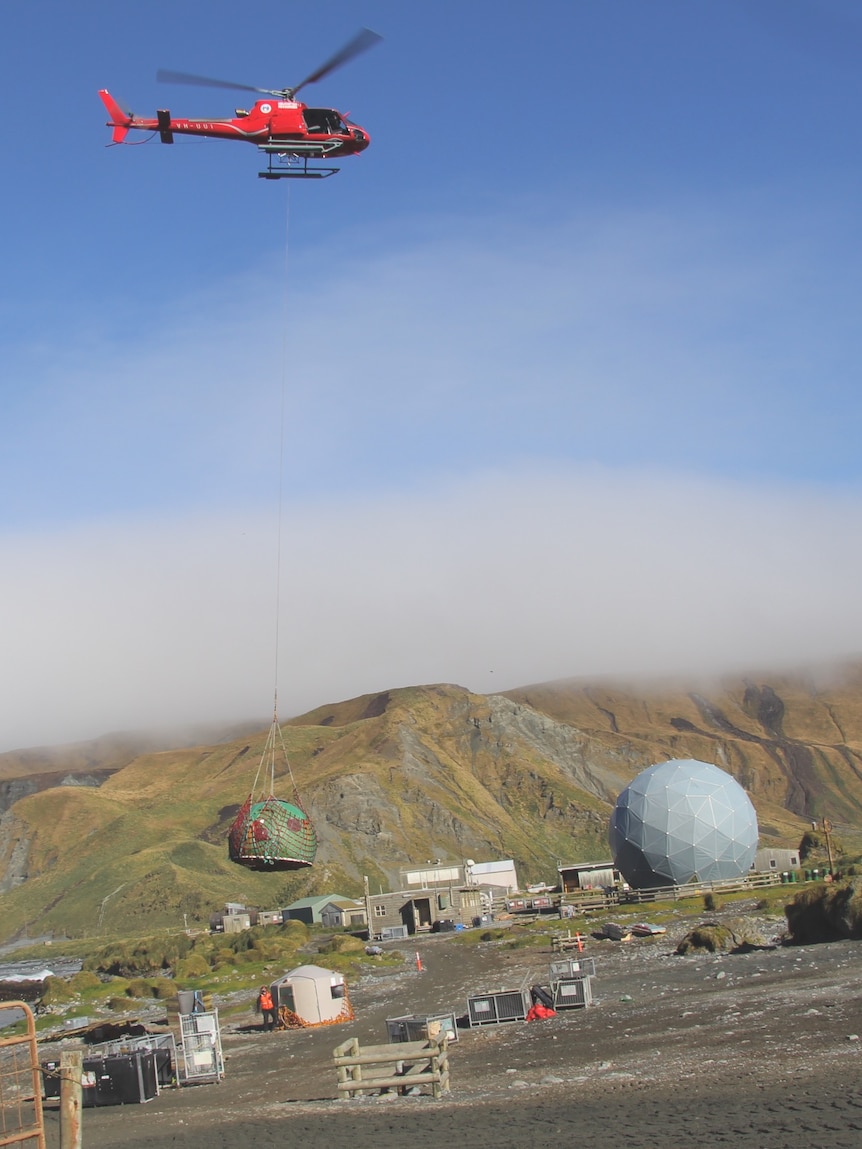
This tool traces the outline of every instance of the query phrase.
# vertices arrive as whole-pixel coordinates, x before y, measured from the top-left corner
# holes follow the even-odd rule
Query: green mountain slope
[[[291,875],[251,873],[228,862],[225,836],[237,808],[249,792],[263,748],[265,732],[224,744],[143,754],[117,769],[99,787],[57,786],[21,798],[0,818],[0,940],[50,931],[93,935],[201,923],[227,899],[274,907],[310,892],[360,893],[365,875],[373,887],[398,888],[400,870],[430,858],[515,858],[522,881],[555,880],[557,862],[605,858],[607,819],[618,792],[644,767],[668,757],[699,757],[727,768],[752,793],[764,839],[796,845],[811,816],[822,814],[852,825],[862,823],[862,667],[823,687],[798,677],[726,684],[703,691],[645,690],[558,682],[485,697],[448,685],[400,689],[322,707],[285,725],[292,772],[284,768],[275,786],[280,797],[293,797],[293,779],[318,831],[319,849],[314,868]]]

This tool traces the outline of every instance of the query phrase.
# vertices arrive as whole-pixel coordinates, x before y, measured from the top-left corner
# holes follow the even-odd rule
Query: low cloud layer
[[[297,244],[285,299],[282,265],[227,277],[193,299],[168,298],[132,323],[118,323],[114,300],[106,315],[76,301],[9,348],[10,406],[0,428],[0,633],[1,749],[91,737],[106,731],[268,715],[277,679],[282,717],[361,692],[448,680],[484,692],[567,676],[685,674],[822,661],[862,650],[857,587],[862,547],[857,374],[856,259],[839,213],[754,194],[733,204],[597,210],[547,202],[488,218],[392,222],[380,244],[351,253]],[[280,457],[285,500],[279,580],[277,494]],[[281,390],[288,403],[283,457],[280,446]]]
[[[0,598],[5,651],[0,681],[5,713],[0,750],[90,737],[112,730],[268,715],[276,679],[276,618],[279,624],[278,688],[282,718],[335,699],[397,686],[449,680],[483,693],[556,677],[715,672],[816,662],[862,650],[862,625],[858,610],[858,571],[862,562],[862,498],[798,489],[791,491],[656,473],[572,468],[480,475],[432,492],[318,502],[285,513],[279,607],[276,611],[277,523],[271,516],[238,514],[100,524],[8,538],[0,546]]]

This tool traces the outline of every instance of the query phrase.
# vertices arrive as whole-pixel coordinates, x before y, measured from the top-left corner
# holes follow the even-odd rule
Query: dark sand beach
[[[366,975],[350,989],[356,1020],[335,1027],[268,1034],[258,1032],[252,1013],[223,1027],[226,1074],[222,1083],[165,1091],[146,1105],[84,1110],[83,1142],[86,1148],[165,1146],[212,1149],[249,1142],[259,1147],[299,1144],[311,1149],[338,1144],[370,1149],[461,1143],[475,1147],[554,1146],[578,1138],[669,1148],[715,1143],[762,1149],[841,1149],[862,1144],[862,944],[847,941],[806,947],[777,946],[734,955],[678,956],[672,951],[690,921],[660,937],[619,943],[589,939],[586,952],[597,960],[593,1005],[543,1021],[464,1029],[450,1050],[451,1092],[446,1097],[381,1095],[338,1101],[332,1050],[348,1036],[372,1045],[387,1040],[385,1019],[408,1013],[466,1012],[467,995],[547,982],[549,951],[511,949],[499,940],[466,947],[453,935],[430,936],[406,948],[403,968]],[[58,1143],[56,1111],[47,1111],[49,1145]],[[416,970],[416,947],[425,969]]]

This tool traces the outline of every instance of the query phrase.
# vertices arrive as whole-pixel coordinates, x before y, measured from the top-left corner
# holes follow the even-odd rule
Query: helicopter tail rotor
[[[113,127],[112,141],[116,144],[124,142],[134,118],[131,112],[126,109],[115,100],[107,90],[100,90],[99,95],[111,118],[107,125]]]

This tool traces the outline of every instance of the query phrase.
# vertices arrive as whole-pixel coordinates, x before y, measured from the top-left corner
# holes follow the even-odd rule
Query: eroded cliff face
[[[362,748],[352,744],[349,751],[361,769],[311,783],[307,794],[321,841],[348,870],[352,859],[371,855],[391,873],[428,856],[513,856],[531,868],[583,848],[605,852],[606,811],[626,782],[631,765],[618,750],[596,763],[590,754],[590,740],[566,724],[501,696],[477,696],[456,687],[429,687],[421,699],[399,697],[399,692],[390,692],[386,707],[372,707],[373,717],[345,724],[351,729],[343,741],[320,755],[318,769],[324,773],[346,750],[344,742],[362,739]],[[326,713],[327,727],[338,727],[339,715]],[[623,770],[616,769],[616,758],[623,760]]]
[[[813,676],[778,676],[765,680],[741,679],[695,690],[624,690],[618,687],[553,683],[511,692],[508,696],[576,726],[593,741],[593,753],[602,756],[597,744],[645,753],[654,761],[672,757],[692,757],[715,763],[733,774],[758,803],[785,810],[804,819],[826,812],[833,818],[856,824],[862,814],[862,668],[853,665],[820,680]]]
[[[14,778],[0,782],[0,814],[9,810],[14,803],[29,794],[34,793],[39,789],[44,787],[40,786],[37,778],[31,777],[24,778]]]
[[[0,895],[22,884],[27,878],[27,868],[30,844],[30,840],[27,826],[17,818],[11,810],[7,809],[0,816]]]

